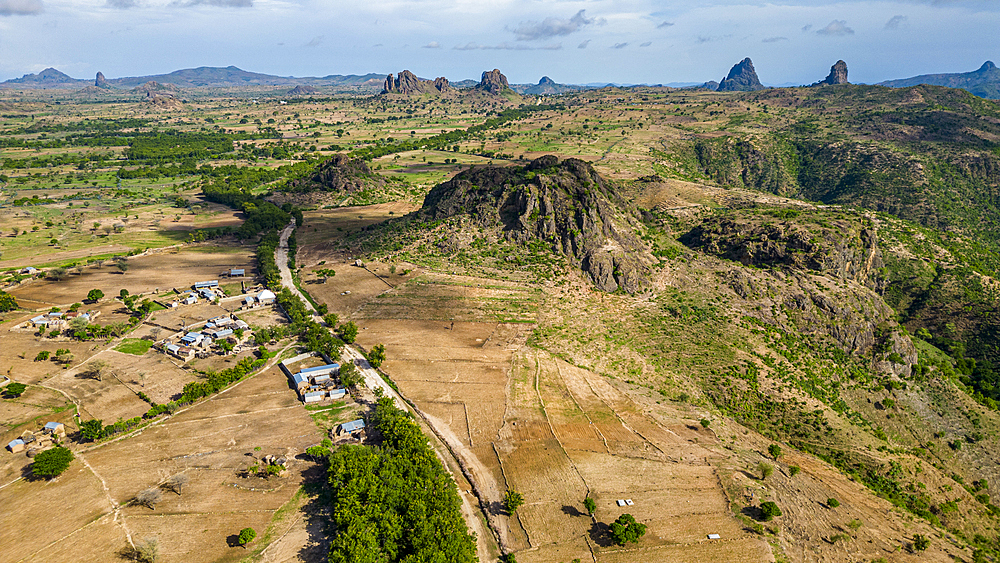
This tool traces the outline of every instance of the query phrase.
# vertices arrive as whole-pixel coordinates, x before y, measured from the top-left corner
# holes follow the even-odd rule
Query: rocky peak
[[[444,77],[439,77],[434,80],[434,88],[441,92],[449,91],[451,88],[449,81]]]
[[[557,84],[551,78],[547,76],[544,76],[539,80],[538,85],[541,86],[554,86]]]
[[[842,60],[839,60],[836,64],[831,67],[830,74],[822,81],[814,84],[814,86],[825,85],[832,85],[849,84],[848,79],[848,71],[846,63]]]
[[[105,89],[109,89],[110,85],[108,84],[106,79],[102,72],[98,71],[96,75],[95,83],[95,87]]]
[[[748,57],[733,67],[726,78],[721,81],[717,91],[753,91],[766,89],[760,82],[756,73],[751,59]]]
[[[395,79],[391,73],[386,78],[383,85],[383,93],[397,93],[406,95],[410,94],[428,92],[434,85],[428,81],[419,79],[415,74],[408,70],[402,70]]]
[[[482,75],[481,82],[476,86],[476,90],[484,91],[493,94],[499,94],[510,89],[507,78],[503,75],[499,69],[495,69],[491,71],[484,71]]]
[[[979,72],[988,72],[997,69],[996,65],[991,61],[986,61],[981,67],[978,71]]]

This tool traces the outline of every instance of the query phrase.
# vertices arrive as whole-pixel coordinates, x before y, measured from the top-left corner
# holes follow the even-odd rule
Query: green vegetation
[[[596,510],[596,502],[592,498],[588,496],[583,501],[584,505],[588,512],[588,514],[593,515]]]
[[[18,309],[19,306],[15,297],[9,294],[4,291],[0,290],[0,313],[12,311]]]
[[[151,340],[131,338],[127,338],[114,348],[116,351],[129,354],[140,356],[145,354],[153,344]]]
[[[239,531],[238,540],[240,544],[245,547],[254,540],[257,536],[256,531],[252,527],[248,527]]]
[[[840,502],[835,498],[828,498],[827,501],[827,505],[831,508],[836,508],[840,506]]]
[[[331,522],[337,531],[331,543],[329,560],[333,563],[345,563],[359,561],[446,561],[459,563],[476,561],[476,545],[461,516],[459,499],[455,484],[438,460],[418,426],[388,398],[382,396],[377,402],[372,423],[382,437],[381,448],[347,445],[339,448],[329,457],[329,482],[332,494]]]
[[[514,490],[509,490],[504,494],[503,503],[504,508],[508,514],[513,515],[519,507],[524,504],[524,499],[522,494]]]
[[[760,504],[760,510],[763,521],[768,522],[774,518],[782,515],[780,508],[772,501],[766,501]]]
[[[17,382],[10,382],[7,386],[3,388],[3,393],[5,398],[17,398],[21,396],[27,389],[27,385]]]
[[[35,456],[32,465],[32,473],[35,477],[46,478],[50,479],[59,475],[65,471],[74,457],[72,453],[69,449],[62,447],[56,447],[40,452]]]
[[[96,302],[104,297],[104,293],[99,289],[93,289],[88,292],[87,299],[92,302]]]
[[[613,540],[620,546],[624,546],[628,543],[638,543],[639,539],[646,533],[647,527],[645,524],[637,523],[632,515],[627,513],[619,516],[617,520],[610,525],[610,532]]]
[[[377,344],[369,351],[367,358],[372,367],[379,368],[386,359],[385,352],[385,346],[382,344]]]

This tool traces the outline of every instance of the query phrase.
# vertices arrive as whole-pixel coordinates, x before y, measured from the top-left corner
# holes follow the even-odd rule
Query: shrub
[[[776,460],[782,455],[782,448],[777,444],[772,444],[768,446],[768,452],[771,457]]]
[[[710,421],[707,419],[703,418],[699,421],[702,427],[707,429],[710,425]]]
[[[524,504],[524,499],[522,494],[514,490],[508,490],[504,497],[504,507],[508,514],[513,514],[518,508]]]
[[[913,548],[917,551],[924,551],[929,548],[930,543],[930,539],[921,534],[915,534],[913,538]]]
[[[758,464],[757,468],[761,475],[761,479],[766,479],[772,474],[774,470],[773,466],[767,463],[762,462]]]
[[[583,503],[589,514],[593,515],[596,509],[596,502],[589,496],[584,499]]]
[[[796,475],[800,472],[801,472],[801,468],[798,466],[789,466],[789,471],[790,475],[794,477]]]
[[[627,513],[621,515],[617,520],[610,525],[610,528],[612,537],[617,544],[623,546],[627,543],[638,543],[638,541],[646,532],[646,524],[637,523],[632,515]]]
[[[36,362],[48,360],[50,356],[50,352],[44,350],[39,352],[38,353],[34,359]]]
[[[13,382],[8,384],[4,390],[4,396],[10,398],[16,398],[22,395],[26,391],[27,387],[24,383]]]
[[[840,505],[839,501],[835,498],[828,498],[827,501],[827,505],[832,508],[836,508],[840,506]]]
[[[56,447],[51,449],[40,452],[35,457],[32,466],[32,474],[36,477],[52,478],[58,476],[68,468],[70,463],[75,458],[69,449],[62,447]]]
[[[771,521],[775,517],[783,515],[780,509],[772,500],[761,503],[760,508],[763,519],[766,522]]]
[[[252,527],[248,527],[243,529],[239,533],[239,544],[245,546],[249,543],[255,539],[257,535],[256,531]]]

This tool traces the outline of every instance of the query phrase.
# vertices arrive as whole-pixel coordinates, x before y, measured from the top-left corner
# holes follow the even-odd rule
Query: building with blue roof
[[[361,431],[365,429],[365,423],[363,419],[358,419],[353,421],[352,421],[341,424],[339,428],[338,434],[353,434],[357,432]]]

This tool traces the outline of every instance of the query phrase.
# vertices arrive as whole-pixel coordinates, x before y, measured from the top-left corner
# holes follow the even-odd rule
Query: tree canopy
[[[56,447],[51,449],[40,452],[35,457],[32,466],[32,474],[37,477],[53,478],[57,476],[66,470],[74,457],[72,453],[69,449],[62,447]]]
[[[0,291],[0,312],[7,312],[18,309],[18,304],[14,296],[7,293],[3,291]]]
[[[619,516],[617,520],[610,525],[610,529],[612,537],[616,543],[623,546],[627,543],[638,543],[639,539],[645,534],[647,528],[645,524],[637,523],[631,514],[626,513]]]

